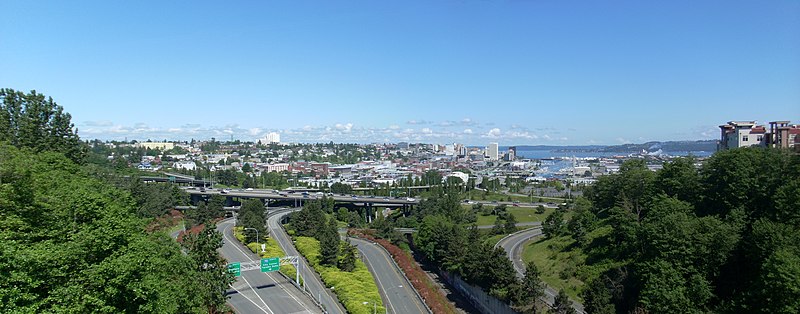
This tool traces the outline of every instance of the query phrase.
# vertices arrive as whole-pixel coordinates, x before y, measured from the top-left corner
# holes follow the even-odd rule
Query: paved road
[[[302,202],[316,199],[322,196],[315,193],[309,193],[309,195],[304,195],[301,193],[290,193],[281,191],[260,189],[244,190],[230,190],[226,192],[219,189],[208,189],[202,190],[191,188],[182,189],[189,194],[196,195],[217,195],[248,198],[259,198],[281,200],[294,200]],[[358,196],[354,197],[350,195],[338,194],[329,196],[338,202],[359,203],[370,203],[374,206],[388,206],[411,205],[419,204],[419,200],[412,198],[394,198],[379,196]]]
[[[383,248],[376,244],[360,239],[354,238],[350,238],[351,243],[357,247],[367,266],[375,279],[388,312],[398,314],[429,313],[423,302],[416,293],[413,287],[405,278],[392,260],[390,255]]]
[[[542,231],[540,227],[535,227],[511,234],[501,239],[494,247],[501,247],[506,251],[509,258],[512,262],[513,266],[517,273],[517,276],[521,278],[524,277],[526,267],[521,255],[526,242],[535,237],[542,235]],[[545,301],[551,306],[554,302],[554,298],[559,292],[548,286],[545,289]],[[580,313],[585,313],[582,304],[578,303],[573,300],[573,307]]]
[[[301,264],[300,271],[302,277],[307,291],[318,299],[328,313],[337,314],[344,314],[346,311],[332,292],[326,288],[313,270],[302,257],[299,260]],[[301,256],[294,246],[289,237],[280,225],[280,220],[286,215],[295,210],[282,211],[269,217],[267,221],[270,234],[278,243],[287,255],[292,255]]]
[[[304,293],[283,277],[274,273],[263,273],[258,270],[241,272],[241,275],[227,292],[230,298],[228,302],[237,313],[264,313],[271,314],[294,313],[323,313]],[[232,234],[233,220],[228,219],[219,222],[216,229],[223,234],[224,244],[219,250],[225,259],[231,262],[235,261],[239,262],[259,260],[259,257],[252,253],[235,239]]]

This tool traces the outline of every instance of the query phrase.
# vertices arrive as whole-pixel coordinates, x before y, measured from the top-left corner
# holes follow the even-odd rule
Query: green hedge
[[[372,302],[377,303],[377,313],[383,313],[386,311],[384,307],[376,284],[371,274],[364,263],[360,260],[356,260],[356,266],[353,272],[340,271],[337,267],[324,266],[319,264],[320,256],[320,244],[316,239],[309,237],[297,237],[295,245],[299,252],[304,255],[311,265],[320,275],[327,287],[334,287],[333,291],[344,305],[347,311],[354,314],[368,314],[373,313],[373,307]],[[364,302],[371,302],[365,305]]]

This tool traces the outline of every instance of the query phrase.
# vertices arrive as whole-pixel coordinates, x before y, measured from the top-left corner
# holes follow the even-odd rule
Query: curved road
[[[305,288],[312,296],[317,297],[324,308],[328,313],[339,314],[347,313],[332,291],[326,288],[312,268],[308,265],[304,258],[299,258],[301,265],[300,270],[300,274],[303,279]],[[276,240],[287,256],[295,255],[296,256],[302,256],[293,245],[292,241],[280,225],[280,220],[286,215],[296,210],[292,210],[280,211],[267,219],[268,228],[271,236]]]
[[[265,273],[255,270],[243,272],[232,285],[227,293],[229,297],[228,302],[236,313],[264,313],[269,314],[292,313],[321,313],[322,311],[295,286],[283,277],[273,273]],[[217,225],[217,230],[223,234],[223,247],[218,250],[225,259],[231,262],[257,261],[259,257],[240,244],[232,235],[232,228],[234,223],[232,219],[221,220]]]
[[[366,264],[375,279],[383,300],[388,312],[398,314],[425,313],[429,313],[425,305],[416,292],[411,284],[406,279],[393,261],[387,251],[378,245],[358,238],[348,238],[358,249]]]
[[[519,278],[524,277],[526,267],[521,255],[523,250],[524,244],[533,238],[542,235],[541,227],[534,227],[513,233],[501,239],[494,247],[501,247],[505,250],[515,269]],[[558,292],[549,286],[546,285],[544,298],[548,305],[552,305]],[[579,313],[585,313],[583,305],[572,300],[573,306]]]

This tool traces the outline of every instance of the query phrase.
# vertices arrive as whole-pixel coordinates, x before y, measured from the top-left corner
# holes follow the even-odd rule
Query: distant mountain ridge
[[[563,146],[541,145],[524,145],[516,146],[517,150],[550,150],[556,152],[607,152],[630,153],[640,152],[644,150],[650,152],[660,150],[667,152],[688,151],[703,151],[712,152],[717,149],[717,140],[699,140],[697,141],[668,141],[664,142],[658,141],[654,141],[638,144],[627,144],[606,146],[602,145],[581,145]],[[506,145],[505,149],[509,148]]]

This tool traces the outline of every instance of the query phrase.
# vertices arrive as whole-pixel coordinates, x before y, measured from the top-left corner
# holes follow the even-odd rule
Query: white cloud
[[[248,130],[248,134],[252,136],[257,136],[261,134],[263,129],[255,127],[257,128],[251,128]]]
[[[464,129],[463,132],[465,134],[473,134],[473,130],[468,128],[469,129]]]
[[[335,126],[336,129],[341,131],[347,133],[351,132],[353,125],[352,123],[342,124],[338,124],[338,122]]]
[[[499,138],[501,135],[501,130],[498,128],[492,128],[492,129],[488,131],[489,132],[482,137],[491,138]]]
[[[425,134],[430,134],[434,132],[429,128],[424,128],[420,130],[422,131],[421,132]]]

